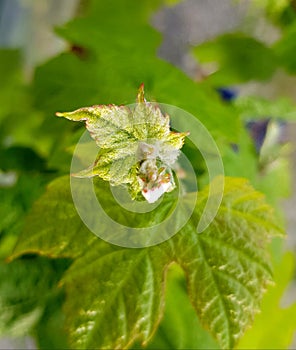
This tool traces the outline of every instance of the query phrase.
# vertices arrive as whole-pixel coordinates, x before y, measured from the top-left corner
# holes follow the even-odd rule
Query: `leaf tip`
[[[141,83],[138,90],[137,101],[139,103],[143,103],[145,102],[144,91],[144,83]]]

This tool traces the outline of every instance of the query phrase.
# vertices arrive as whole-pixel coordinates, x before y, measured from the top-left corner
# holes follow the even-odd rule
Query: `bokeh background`
[[[169,6],[164,6],[154,12],[150,18],[150,24],[162,34],[162,39],[157,52],[158,56],[176,66],[194,81],[201,81],[212,74],[217,68],[213,62],[205,63],[195,54],[193,49],[224,34],[239,32],[256,39],[269,47],[282,37],[285,26],[294,20],[292,13],[296,8],[295,1],[281,0],[275,1],[261,0],[186,0]],[[65,23],[75,16],[79,16],[87,5],[87,1],[73,0],[0,0],[0,48],[21,50],[23,78],[27,85],[34,80],[35,69],[56,55],[70,49],[69,43],[55,34],[55,28]],[[253,79],[247,79],[243,82],[238,81],[230,84],[225,80],[225,86],[219,82],[221,96],[225,99],[231,99],[237,96],[260,96],[274,102],[286,96],[292,104],[290,115],[295,108],[296,100],[296,76],[285,69],[278,69],[269,77],[260,81]],[[296,128],[292,118],[277,125],[276,137],[272,142],[276,143],[280,141],[289,145],[283,154],[289,165],[282,171],[288,171],[290,175],[291,185],[279,205],[285,216],[288,235],[285,245],[292,252],[296,253],[296,154],[294,150],[296,146]],[[23,348],[32,349],[36,347],[35,340],[30,336],[7,336],[4,331],[0,340],[0,348],[5,349]],[[281,299],[282,307],[287,307],[296,302],[296,282],[292,277]],[[14,183],[14,173],[6,170],[1,172],[0,186],[4,187]],[[0,149],[14,145],[8,132]],[[30,162],[36,162],[35,157],[40,155],[26,153],[26,162],[30,168]],[[8,69],[10,64],[9,59],[4,66],[0,67],[0,71]],[[296,337],[291,341],[289,347],[296,348]],[[84,55],[80,48],[70,47],[80,55]],[[263,136],[256,136],[264,139],[266,131],[263,126]],[[264,71],[264,64],[260,60],[258,63]],[[267,66],[271,58],[265,57]],[[276,182],[268,186],[279,186]],[[0,170],[3,159],[0,158]],[[244,69],[243,62],[239,69]]]

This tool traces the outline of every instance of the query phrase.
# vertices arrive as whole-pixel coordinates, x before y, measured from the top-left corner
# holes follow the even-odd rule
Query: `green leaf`
[[[20,84],[21,86],[20,52],[16,50],[2,49],[0,51],[0,73],[1,77],[0,98],[0,124],[2,127],[2,119],[13,112],[19,111],[20,106],[14,102],[21,99],[21,93]],[[20,101],[23,102],[23,100]]]
[[[174,264],[169,268],[167,285],[166,289],[165,310],[163,319],[155,335],[146,348],[147,349],[219,349],[218,345],[207,331],[203,329],[187,294],[185,277],[183,272],[178,265]]]
[[[244,179],[226,178],[224,198],[218,213],[211,225],[201,234],[197,234],[196,227],[202,210],[208,197],[207,189],[200,192],[195,212],[184,228],[171,239],[157,246],[141,249],[131,249],[118,247],[108,244],[92,235],[80,221],[75,213],[71,201],[68,178],[61,178],[51,184],[46,194],[37,202],[27,223],[27,228],[16,247],[15,256],[28,251],[33,251],[52,256],[71,256],[77,258],[62,279],[68,295],[65,304],[66,322],[69,331],[71,346],[78,348],[125,348],[130,345],[137,339],[145,344],[156,330],[163,312],[165,276],[168,266],[175,260],[185,272],[188,283],[189,296],[202,324],[209,330],[223,348],[232,348],[253,320],[254,315],[258,310],[262,295],[271,279],[271,273],[266,248],[266,242],[269,236],[281,232],[274,223],[274,218],[271,208],[265,204],[263,196],[255,191]],[[127,216],[119,205],[107,206],[109,214],[132,227],[138,214],[133,213]],[[146,213],[140,220],[148,226],[156,221],[148,221],[158,212],[157,220],[162,221],[168,213],[160,207],[150,213],[145,222]],[[108,194],[103,182],[96,182],[97,190],[101,197],[108,201]],[[47,212],[46,221],[40,216],[40,212]],[[108,230],[108,225],[102,225],[102,230]],[[189,210],[185,205],[184,212]]]
[[[31,87],[27,85],[24,81],[21,63],[21,56],[19,52],[15,50],[0,50],[1,80],[2,84],[0,88],[0,148],[1,168],[4,169],[11,167],[24,170],[35,170],[37,163],[40,163],[40,170],[44,165],[43,158],[47,157],[52,153],[53,149],[59,147],[63,148],[65,141],[69,136],[65,130],[66,123],[56,121],[53,115],[46,115],[39,111],[34,110],[32,106],[33,97],[31,94]],[[65,163],[64,160],[58,166]],[[55,142],[58,138],[60,142]],[[69,168],[70,161],[67,168]]]
[[[228,147],[223,150],[223,161],[225,173],[228,176],[242,176],[248,179],[255,189],[265,194],[267,202],[274,207],[278,208],[282,205],[281,200],[288,197],[291,192],[291,182],[289,166],[289,160],[285,152],[285,148],[275,143],[274,146],[270,147],[270,156],[267,158],[264,154],[265,153],[264,149],[267,145],[263,143],[263,155],[262,152],[258,155],[255,148],[255,142],[246,130],[242,130],[237,146],[238,150],[234,150],[233,147]],[[279,209],[275,214],[280,222],[284,221]],[[270,122],[267,128],[266,140],[268,140],[270,127],[273,127],[273,122]],[[276,182],[277,186],[273,186]]]
[[[57,57],[37,69],[34,82],[35,105],[40,110],[46,112],[49,117],[57,111],[73,110],[83,106],[91,106],[99,103],[106,105],[113,103],[119,105],[134,102],[134,92],[143,81],[149,94],[149,100],[155,100],[182,108],[196,116],[208,129],[221,136],[234,141],[237,131],[237,120],[236,115],[230,106],[225,106],[212,88],[206,84],[197,84],[178,69],[158,58],[156,54],[161,41],[161,36],[148,24],[152,11],[163,1],[141,1],[136,4],[128,0],[105,0],[101,1],[90,1],[90,7],[85,17],[78,18],[58,28],[57,32],[72,45],[79,48],[86,53],[84,57],[77,56],[74,50]]]
[[[256,11],[258,11],[258,8],[263,9],[266,15],[268,20],[272,20],[275,24],[280,25],[284,27],[289,25],[293,20],[295,18],[295,14],[293,12],[293,6],[290,2],[289,0],[255,0],[250,5],[255,7]]]
[[[183,145],[186,133],[179,133],[170,131],[170,120],[168,115],[163,115],[159,107],[154,104],[146,102],[144,98],[144,85],[142,84],[139,89],[136,106],[132,108],[112,105],[104,106],[105,105],[81,108],[73,112],[63,113],[56,113],[57,116],[66,118],[75,121],[86,121],[86,128],[101,149],[94,164],[87,169],[73,175],[79,177],[92,177],[97,175],[114,186],[123,184],[127,185],[134,200],[141,193],[149,203],[155,202],[163,193],[172,191],[175,187],[171,168],[178,158],[179,150]]]
[[[12,147],[6,148],[2,150],[0,148],[0,156],[3,160],[1,163],[1,169],[5,171],[12,170],[34,171],[38,170],[40,171],[45,170],[45,160],[42,158],[35,152],[31,148],[25,147],[14,146]]]
[[[67,349],[70,347],[67,343],[67,336],[66,331],[64,326],[65,320],[65,316],[62,310],[62,306],[64,301],[64,294],[62,290],[58,290],[57,293],[52,293],[48,299],[45,306],[42,316],[32,332],[36,340],[39,349]]]
[[[63,270],[58,270],[58,264],[45,258],[35,257],[27,257],[23,259],[14,261],[9,264],[0,263],[0,335],[16,337],[27,335],[39,320],[43,313],[44,308],[48,298],[54,293],[57,286],[57,282]]]
[[[279,62],[286,68],[286,70],[292,74],[296,74],[296,64],[294,59],[294,55],[296,48],[296,25],[295,23],[289,27],[286,31],[283,36],[279,41],[275,43],[274,48],[275,52],[279,58]]]
[[[203,325],[210,330],[223,348],[232,348],[253,320],[254,314],[259,311],[259,303],[263,293],[269,283],[271,274],[266,251],[262,247],[262,241],[258,241],[259,235],[264,242],[268,233],[277,232],[276,226],[270,221],[272,214],[269,207],[264,202],[263,196],[252,189],[245,180],[229,178],[225,185],[224,198],[217,216],[209,228],[200,235],[196,235],[194,221],[192,219],[175,239],[180,239],[177,246],[177,260],[185,272],[188,282],[189,295]],[[190,242],[184,251],[185,241]]]
[[[150,250],[143,249],[137,250],[118,248],[99,242],[83,258],[76,261],[65,276],[63,281],[69,293],[65,306],[72,343],[72,346],[86,348],[94,347],[99,348],[125,348],[132,344],[136,338],[145,343],[150,338],[160,320],[164,303],[163,293],[165,272],[169,262],[169,257],[164,250],[157,248]],[[77,293],[84,296],[82,304],[78,297]],[[113,326],[110,332],[110,325]]]
[[[253,38],[240,33],[233,33],[223,35],[211,41],[202,44],[194,49],[194,53],[199,61],[202,63],[213,63],[217,65],[217,69],[208,78],[209,81],[217,86],[222,86],[234,84],[251,80],[267,80],[274,72],[278,65],[276,56],[273,51],[262,43]]]
[[[277,118],[282,120],[293,121],[296,119],[295,104],[290,99],[286,98],[281,98],[274,100],[265,99],[257,96],[249,96],[245,97],[240,97],[236,99],[234,103],[237,108],[241,116],[246,120],[251,119],[270,118]]]
[[[45,194],[36,201],[33,209],[28,216],[24,226],[24,232],[18,241],[13,254],[11,258],[15,258],[23,252],[37,253],[55,258],[60,257],[64,257],[75,258],[83,254],[96,242],[98,238],[88,230],[77,213],[72,197],[69,176],[58,178],[48,185]],[[122,224],[126,224],[127,219],[131,223],[131,227],[143,227],[155,225],[170,213],[171,209],[175,204],[175,191],[165,195],[161,207],[141,214],[127,210],[121,207],[113,196],[108,183],[96,177],[94,181],[97,196],[104,210],[110,218]],[[104,223],[104,214],[98,213],[96,217],[101,219],[100,228],[101,232],[110,230],[110,225]],[[40,219],[46,206],[46,216],[42,221]],[[56,234],[56,230],[57,224],[62,232],[62,234]],[[86,210],[94,210],[90,201]],[[80,190],[84,191],[83,185]],[[83,237],[83,245],[81,240]]]
[[[16,243],[18,236],[21,232],[24,224],[24,219],[32,205],[33,202],[41,195],[44,185],[49,179],[45,176],[41,176],[32,172],[28,174],[18,174],[14,172],[9,172],[7,173],[3,173],[2,176],[11,176],[12,181],[9,186],[0,187],[0,196],[1,200],[0,205],[0,217],[2,218],[0,224],[0,258],[4,259],[9,255],[10,255]]]
[[[267,292],[263,299],[262,308],[262,312],[256,316],[252,329],[248,330],[239,343],[238,349],[268,349],[272,348],[283,349],[290,348],[296,328],[296,320],[295,316],[296,310],[296,305],[295,301],[287,307],[283,307],[282,304],[283,295],[292,279],[295,271],[295,257],[293,257],[292,253],[286,253],[283,257],[281,262],[277,264],[274,275],[276,285]]]
[[[16,247],[15,252],[25,251],[31,253],[38,253],[42,255],[46,255],[52,257],[74,257],[83,253],[85,247],[86,250],[88,245],[95,241],[96,237],[86,230],[84,225],[77,215],[73,202],[69,186],[70,182],[69,177],[67,176],[55,180],[47,186],[46,193],[34,203],[34,208],[29,214],[24,228],[24,232],[30,232],[30,234],[21,237]],[[54,233],[57,224],[61,230],[61,234],[55,235]],[[75,238],[83,237],[83,247],[80,241]],[[44,210],[46,206],[46,216],[43,216]]]

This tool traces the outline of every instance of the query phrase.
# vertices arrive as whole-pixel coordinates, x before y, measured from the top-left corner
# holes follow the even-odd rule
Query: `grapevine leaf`
[[[219,349],[218,345],[207,331],[202,327],[194,309],[188,297],[186,287],[186,281],[184,277],[184,273],[178,265],[174,264],[169,268],[166,292],[164,316],[155,335],[146,348],[147,349],[215,349]]]
[[[171,239],[157,246],[140,249],[122,248],[108,244],[92,235],[79,221],[70,204],[70,192],[67,178],[62,178],[52,183],[44,195],[33,209],[28,225],[16,248],[15,255],[19,255],[27,251],[34,251],[49,255],[71,255],[76,259],[64,276],[62,282],[66,288],[67,296],[65,305],[66,323],[69,331],[71,346],[77,348],[126,348],[136,340],[146,344],[156,329],[163,312],[165,276],[168,266],[173,262],[177,262],[184,270],[187,280],[189,296],[202,324],[209,330],[223,348],[232,348],[250,324],[259,307],[262,295],[272,278],[266,248],[268,236],[281,233],[274,223],[274,218],[271,208],[266,204],[262,195],[257,193],[244,179],[226,178],[224,199],[216,217],[210,226],[200,234],[195,231],[202,210],[208,197],[208,188],[199,193],[198,202],[193,215],[184,228]],[[119,207],[107,205],[109,215],[119,218],[123,224],[133,226],[137,214],[125,215]],[[141,216],[142,224],[152,225],[155,211],[160,222],[166,217],[167,211],[162,208],[169,199],[170,194],[166,194],[163,203],[149,215]],[[97,181],[98,193],[108,202],[109,195],[103,181]],[[48,213],[46,223],[39,214],[45,211]],[[108,230],[108,226],[102,225],[102,230]],[[188,210],[185,204],[184,211]]]
[[[73,202],[69,185],[70,185],[69,177],[68,176],[55,179],[48,185],[45,194],[34,203],[34,207],[28,216],[23,231],[31,234],[24,234],[19,240],[15,248],[12,258],[16,257],[20,252],[25,251],[29,253],[38,253],[41,255],[46,255],[52,257],[68,257],[72,258],[83,253],[84,246],[85,248],[95,240],[95,236],[88,231],[77,215]],[[57,224],[63,234],[55,235]],[[79,237],[83,237],[83,246],[77,238]],[[45,206],[47,215],[43,217]]]
[[[81,348],[107,348],[119,349],[128,347],[137,339],[146,343],[151,336],[160,320],[164,303],[164,284],[165,272],[170,261],[169,257],[164,249],[159,248],[135,250],[122,248],[115,248],[100,241],[82,258],[76,261],[65,276],[63,281],[69,294],[65,306],[71,337],[72,345]],[[83,302],[77,297],[77,293],[83,297]],[[109,330],[112,324],[112,331]]]
[[[40,176],[33,173],[27,174],[21,173],[16,180],[16,174],[12,172],[9,172],[5,174],[11,177],[6,188],[5,186],[0,187],[0,195],[1,199],[0,208],[0,215],[2,219],[0,225],[0,238],[1,242],[0,249],[0,258],[3,259],[10,255],[16,243],[18,235],[21,233],[25,218],[34,201],[41,195],[46,179],[44,176]]]
[[[224,198],[214,222],[202,234],[196,235],[194,217],[175,239],[179,240],[176,246],[177,260],[184,270],[188,280],[189,295],[202,323],[217,339],[222,348],[232,348],[243,334],[246,328],[252,323],[254,315],[259,309],[259,305],[262,295],[271,279],[271,272],[264,246],[268,234],[280,232],[273,223],[271,208],[265,203],[262,195],[254,191],[247,181],[240,179],[227,179],[225,189]],[[185,249],[186,241],[191,243]]]
[[[172,191],[175,186],[171,168],[179,154],[179,150],[183,145],[186,133],[170,132],[169,115],[163,115],[159,107],[145,101],[144,96],[144,85],[142,84],[138,92],[137,103],[134,109],[123,106],[97,106],[81,108],[73,112],[65,113],[57,113],[57,116],[66,118],[75,121],[86,121],[86,128],[101,149],[93,166],[74,175],[80,177],[92,177],[97,175],[114,185],[127,184],[134,200],[140,192],[150,204],[154,202],[164,193]]]
[[[47,186],[46,191],[34,204],[32,211],[29,214],[25,223],[23,233],[18,241],[11,259],[16,258],[24,252],[49,256],[54,258],[61,257],[77,258],[90,248],[97,240],[96,236],[90,232],[77,214],[71,194],[70,181],[68,176],[64,176],[56,179]],[[96,177],[94,181],[97,195],[104,210],[113,220],[117,220],[122,224],[126,224],[128,217],[128,222],[135,226],[142,227],[153,225],[168,215],[172,206],[174,205],[173,200],[174,193],[172,192],[166,195],[162,201],[162,206],[147,213],[141,214],[133,213],[123,209],[116,201],[113,197],[107,182],[103,181]],[[100,227],[101,231],[110,229],[110,225],[104,223],[104,216],[98,218],[101,222]],[[46,208],[46,217],[41,220],[42,214]],[[57,234],[57,226],[59,230],[63,234]],[[89,210],[93,210],[90,205]]]

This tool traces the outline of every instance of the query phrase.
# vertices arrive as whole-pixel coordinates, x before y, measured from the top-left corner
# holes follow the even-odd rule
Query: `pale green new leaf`
[[[87,128],[99,147],[104,149],[115,148],[135,140],[132,132],[133,127],[130,110],[126,107],[122,106],[114,106],[116,105],[104,106],[100,105],[96,106],[81,108],[73,112],[65,113],[57,113],[57,116],[66,118],[75,121],[86,121],[86,126]]]
[[[179,150],[183,145],[186,133],[170,132],[170,119],[168,115],[163,115],[159,107],[155,104],[146,102],[144,98],[144,85],[142,84],[139,89],[136,106],[129,107],[110,105],[106,106],[102,105],[81,108],[73,112],[59,113],[55,115],[75,121],[86,121],[86,127],[92,137],[101,149],[94,164],[87,169],[74,175],[78,177],[89,177],[98,176],[114,185],[127,184],[133,200],[141,193],[151,203],[155,201],[165,192],[169,192],[175,187],[170,168],[175,162],[179,154]]]
[[[208,189],[200,191],[197,205],[193,215],[184,228],[171,239],[157,246],[140,249],[130,249],[113,246],[102,241],[90,233],[74,212],[69,193],[67,177],[55,181],[33,209],[25,231],[15,251],[15,256],[30,251],[48,255],[73,256],[75,260],[70,269],[64,274],[63,281],[67,294],[64,310],[72,348],[128,348],[136,339],[145,344],[150,339],[157,327],[163,312],[164,298],[165,274],[170,263],[177,262],[184,270],[187,280],[189,296],[202,324],[209,330],[223,348],[233,348],[253,319],[254,315],[258,310],[262,295],[272,278],[266,248],[268,236],[281,233],[274,223],[274,218],[271,208],[266,204],[262,195],[257,193],[244,179],[226,178],[224,199],[216,217],[210,226],[199,235],[195,229],[208,196]],[[166,194],[160,206],[151,212],[144,215],[133,213],[127,214],[111,197],[104,182],[97,181],[96,189],[100,196],[100,201],[106,203],[107,213],[125,225],[133,226],[137,219],[142,220],[142,225],[149,226],[156,223],[155,218],[161,222],[168,213],[167,205],[171,201],[170,194]],[[40,212],[48,212],[48,219],[46,223],[41,219]],[[108,225],[102,224],[101,231],[109,229]],[[184,213],[188,210],[185,204]]]

